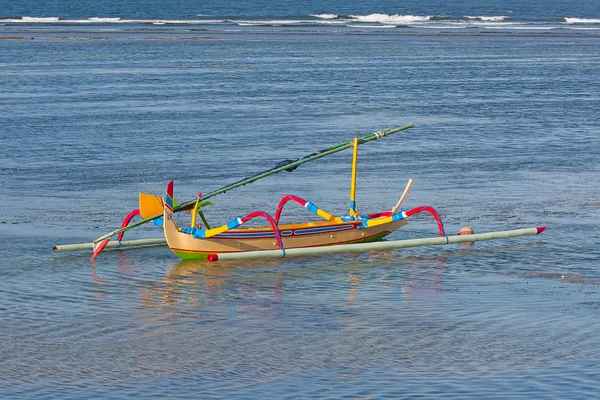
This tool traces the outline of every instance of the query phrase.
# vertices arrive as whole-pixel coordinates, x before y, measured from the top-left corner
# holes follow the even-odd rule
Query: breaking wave
[[[503,21],[509,17],[503,16],[466,16],[465,18],[469,20],[475,20],[487,22],[498,22]]]
[[[119,17],[92,17],[85,19],[64,19],[57,17],[33,17],[23,16],[21,17],[16,17],[0,19],[0,22],[9,23],[31,23],[54,24],[84,24],[88,23],[97,24],[115,24],[119,23],[123,24],[128,23],[133,24],[137,23],[144,24],[198,24],[219,23],[228,22],[225,20],[208,20],[204,19],[200,20],[183,20],[139,19],[123,19]]]
[[[113,23],[122,22],[121,18],[118,17],[114,18],[108,18],[96,17],[92,17],[88,19],[90,22],[107,23]]]
[[[7,22],[20,21],[30,23],[46,23],[59,22],[60,18],[58,17],[34,17],[24,16],[17,20],[12,20],[8,19],[6,20]]]
[[[573,18],[567,17],[563,19],[565,20],[565,22],[569,24],[600,24],[600,19],[593,19],[577,18]]]
[[[417,22],[423,22],[431,20],[431,16],[398,15],[400,14],[391,15],[374,13],[375,14],[363,15],[350,15],[350,18],[355,21],[372,23],[395,24],[405,24]]]
[[[335,19],[340,17],[336,14],[311,14],[310,16],[323,19]]]
[[[409,15],[374,13],[362,15],[357,14],[351,15],[328,13],[320,13],[303,16],[284,16],[275,18],[265,17],[231,16],[216,18],[203,14],[195,15],[193,19],[130,19],[123,17],[90,17],[84,19],[53,17],[18,16],[0,18],[0,24],[86,25],[135,24],[158,25],[188,25],[241,26],[256,27],[260,26],[277,27],[316,27],[341,26],[352,29],[373,28],[415,28],[444,30],[449,29],[468,29],[472,28],[489,29],[540,30],[556,29],[577,30],[600,30],[596,25],[600,23],[600,18],[583,18],[565,17],[558,20],[536,21],[524,20],[512,15],[510,17],[502,15],[457,16],[441,15]]]

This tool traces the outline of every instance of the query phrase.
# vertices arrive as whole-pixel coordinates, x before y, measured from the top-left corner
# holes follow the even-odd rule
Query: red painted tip
[[[53,246],[53,252],[57,252],[58,250],[57,246]]]
[[[168,184],[167,187],[166,192],[172,199],[173,197],[173,188],[174,182],[172,179]]]
[[[94,251],[90,261],[92,261],[93,262],[98,255],[102,252],[110,240],[112,238],[108,238],[104,240],[96,247],[96,248]]]
[[[209,261],[213,262],[218,261],[218,254],[209,254],[207,258],[208,260]]]
[[[535,234],[539,234],[543,232],[547,227],[545,226],[541,226],[543,227],[537,227],[536,230],[537,228],[537,233]]]

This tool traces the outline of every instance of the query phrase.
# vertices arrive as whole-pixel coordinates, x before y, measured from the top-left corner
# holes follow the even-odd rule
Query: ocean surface
[[[596,1],[478,1],[402,3],[387,1],[366,2],[278,1],[234,2],[84,0],[70,4],[36,1],[2,3],[0,13],[0,399],[164,398],[393,399],[409,397],[579,399],[600,398],[600,51],[600,3]],[[137,203],[137,192],[162,194],[169,180],[175,179],[175,198],[185,201],[271,167],[358,136],[411,123],[414,128],[359,147],[357,203],[362,212],[389,211],[411,177],[415,182],[402,208],[431,205],[440,213],[450,235],[469,225],[477,232],[548,226],[540,236],[449,246],[265,261],[218,263],[180,261],[167,247],[106,251],[92,264],[89,253],[52,253],[53,245],[88,242],[116,228]],[[347,213],[352,154],[347,150],[215,197],[205,213],[214,225],[257,209],[273,213],[280,197],[293,193],[336,215]],[[418,215],[389,239],[435,237],[438,229],[430,216]],[[126,233],[125,239],[162,236],[159,228],[149,224]],[[287,222],[309,218],[305,209],[290,206],[284,214]]]

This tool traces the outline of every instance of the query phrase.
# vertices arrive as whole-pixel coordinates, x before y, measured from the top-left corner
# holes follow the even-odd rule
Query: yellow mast
[[[358,138],[359,137],[355,136],[353,142],[353,153],[352,172],[351,179],[350,202],[349,213],[351,217],[357,215],[356,208],[356,198],[355,200],[356,192],[356,183],[357,165],[358,143]]]

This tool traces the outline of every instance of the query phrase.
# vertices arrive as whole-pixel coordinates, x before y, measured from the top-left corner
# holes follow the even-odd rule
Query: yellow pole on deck
[[[349,212],[351,216],[357,215],[356,208],[356,198],[355,200],[356,192],[356,185],[357,165],[358,143],[358,138],[359,137],[355,136],[353,142],[353,154],[352,171],[351,180],[350,203],[350,208]]]

